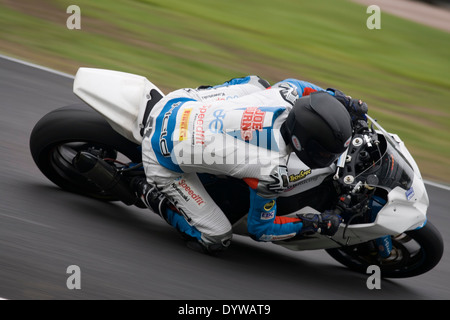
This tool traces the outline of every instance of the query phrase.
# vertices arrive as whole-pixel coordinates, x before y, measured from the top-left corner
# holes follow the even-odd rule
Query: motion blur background
[[[400,1],[290,0],[196,0],[192,1],[174,0],[98,0],[94,1],[84,0],[0,0],[0,53],[73,74],[82,66],[111,69],[144,75],[166,93],[177,88],[221,83],[234,77],[256,74],[272,83],[290,77],[306,80],[322,86],[338,88],[350,95],[365,100],[369,106],[370,114],[381,122],[385,128],[400,135],[418,162],[425,178],[450,184],[450,36],[449,29],[450,19],[444,20],[443,28],[428,26],[397,15],[421,3],[407,0]],[[371,14],[365,11],[370,3],[381,7],[381,29],[367,29],[366,22]],[[65,12],[70,4],[81,8],[81,30],[69,30],[65,24],[71,13]],[[436,3],[434,8],[450,17],[448,6],[445,1],[427,1]],[[389,14],[388,2],[401,6],[396,15]],[[419,8],[415,14],[422,17],[427,13]]]

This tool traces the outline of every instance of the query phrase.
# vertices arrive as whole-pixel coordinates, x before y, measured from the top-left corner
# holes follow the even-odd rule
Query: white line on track
[[[66,73],[49,68],[32,63],[22,60],[14,58],[0,54],[0,58],[17,63],[24,65],[41,70],[58,75],[63,77],[68,78],[74,79],[74,76],[67,73]]]
[[[450,186],[439,183],[437,183],[432,181],[424,180],[424,183],[434,187],[440,188],[447,191],[450,191]]]
[[[61,76],[67,78],[74,79],[74,75],[73,75],[56,70],[46,67],[42,66],[22,60],[15,58],[10,57],[2,54],[0,54],[0,58],[17,63],[24,65],[41,70]],[[435,182],[426,180],[424,180],[425,184],[431,185],[431,186],[440,188],[445,190],[450,191],[450,186]]]
[[[55,229],[54,228],[48,225],[44,224],[34,221],[33,221],[29,219],[19,217],[6,214],[2,213],[0,213],[0,216],[5,217],[12,219],[14,219],[27,223],[33,224],[39,226],[48,228],[53,229]]]

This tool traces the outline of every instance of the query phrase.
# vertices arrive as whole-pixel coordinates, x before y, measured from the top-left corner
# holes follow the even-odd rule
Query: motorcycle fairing
[[[109,70],[90,68],[79,68],[74,80],[73,90],[76,95],[103,116],[117,132],[121,134],[128,139],[139,144],[142,142],[142,130],[144,126],[143,121],[145,114],[147,103],[153,99],[161,99],[164,95],[161,90],[148,80],[147,78],[133,74],[122,72]],[[151,94],[152,90],[156,90],[157,94]]]

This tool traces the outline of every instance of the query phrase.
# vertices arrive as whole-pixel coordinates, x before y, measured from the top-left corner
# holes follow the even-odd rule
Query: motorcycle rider
[[[287,79],[272,86],[266,81],[256,76],[230,79],[222,85],[179,89],[168,94],[153,106],[143,134],[142,153],[146,179],[135,182],[144,203],[184,235],[189,247],[212,253],[226,249],[230,244],[232,236],[232,226],[220,208],[216,205],[203,186],[197,173],[232,176],[243,180],[248,184],[250,193],[250,207],[247,220],[248,232],[252,238],[258,241],[276,241],[289,239],[306,233],[317,232],[331,237],[338,229],[341,219],[332,209],[319,214],[303,214],[296,217],[277,217],[276,212],[276,199],[288,186],[287,164],[291,153],[295,152],[301,161],[311,169],[327,167],[348,147],[352,133],[352,122],[366,117],[367,105],[360,100],[352,99],[336,89],[323,89],[311,83],[294,79]]]

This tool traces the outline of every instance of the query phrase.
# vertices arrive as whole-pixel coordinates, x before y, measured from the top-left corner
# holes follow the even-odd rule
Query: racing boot
[[[195,227],[190,225],[186,220],[186,216],[183,212],[181,208],[177,208],[171,204],[168,200],[157,188],[157,187],[147,183],[146,178],[140,177],[132,180],[131,185],[143,203],[164,219],[166,222],[177,230],[185,241],[187,247],[193,250],[211,255],[215,255],[227,249],[231,242],[232,233],[219,236],[218,237],[202,235]]]
[[[337,232],[342,219],[338,214],[331,210],[327,210],[320,214],[314,214],[310,213],[306,214],[297,214],[298,218],[301,219],[303,226],[299,234],[304,235],[312,234],[318,232],[323,235],[332,236]]]
[[[167,221],[167,217],[166,210],[168,206],[168,201],[166,197],[157,189],[157,187],[152,185],[147,182],[146,178],[142,177],[138,177],[131,180],[131,185],[133,189],[141,200],[147,207],[151,209],[157,214]]]

